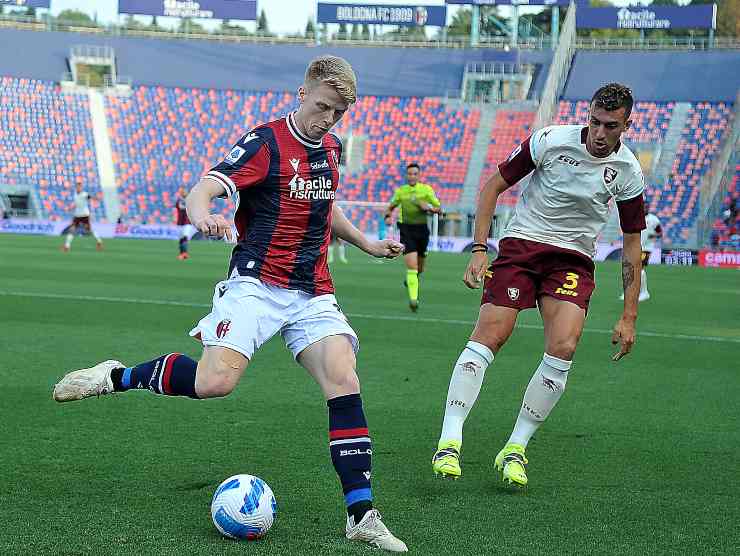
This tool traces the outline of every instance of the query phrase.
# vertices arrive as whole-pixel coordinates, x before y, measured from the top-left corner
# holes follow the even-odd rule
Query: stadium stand
[[[679,144],[670,179],[666,184],[655,184],[651,207],[665,223],[665,236],[670,243],[687,240],[698,215],[700,188],[704,177],[711,166],[728,126],[731,109],[726,103],[715,103],[701,102],[692,106]]]
[[[81,177],[88,192],[95,197],[100,197],[100,188],[90,121],[87,96],[83,94],[63,94],[59,86],[51,83],[33,79],[18,79],[0,76],[0,182],[10,185],[35,184],[42,203],[43,216],[55,220],[71,218],[72,200],[75,190],[75,178]],[[101,218],[104,214],[102,203],[95,199],[90,203],[94,218]]]
[[[286,113],[295,105],[295,95],[287,93],[227,91],[157,87],[136,87],[131,98],[107,97],[106,104],[122,217],[128,221],[155,223],[168,223],[172,221],[176,191],[182,186],[192,187],[202,174],[216,164],[228,151],[230,146],[248,129]]]
[[[402,182],[405,163],[413,159],[424,167],[424,179],[434,186],[447,207],[459,201],[481,120],[481,110],[444,101],[449,91],[459,91],[466,63],[484,61],[527,63],[537,66],[532,94],[535,98],[542,90],[553,53],[546,51],[499,51],[488,49],[447,49],[383,48],[383,63],[378,65],[378,49],[362,47],[265,45],[100,36],[4,29],[0,36],[0,67],[2,104],[0,108],[0,180],[12,185],[24,181],[37,183],[45,217],[67,217],[72,175],[81,174],[93,195],[99,191],[87,95],[64,93],[54,84],[67,69],[66,57],[71,47],[82,43],[114,47],[118,74],[131,75],[136,85],[130,98],[106,97],[106,109],[123,218],[134,221],[171,223],[173,194],[180,185],[190,185],[249,127],[284,114],[295,106],[294,92],[308,60],[329,50],[350,59],[359,76],[360,102],[336,130],[342,138],[361,138],[363,147],[344,176],[340,195],[343,200],[386,202],[395,186]],[[663,143],[676,102],[691,103],[686,125],[678,141],[676,157],[665,181],[661,178],[649,183],[650,207],[664,220],[667,241],[686,242],[698,212],[699,188],[722,142],[740,82],[740,74],[726,69],[740,65],[738,51],[668,52],[577,52],[569,75],[556,123],[584,123],[594,83],[618,80],[631,85],[639,101],[626,142],[637,147]],[[532,111],[497,109],[480,181],[484,180],[504,157],[532,131]],[[374,211],[357,209],[360,223],[374,229]],[[513,204],[517,192],[510,189],[501,203]],[[94,216],[103,216],[102,206],[94,205]]]
[[[483,172],[481,173],[480,188],[485,182],[496,170],[498,164],[507,158],[511,151],[532,133],[532,127],[535,117],[535,113],[531,111],[511,111],[499,110],[496,114],[496,119],[492,131]],[[512,187],[504,193],[499,202],[503,205],[514,205],[518,196],[518,187]]]
[[[740,165],[735,166],[735,174],[723,203],[722,214],[713,224],[710,243],[714,248],[740,250]]]
[[[137,87],[131,98],[108,97],[107,109],[123,215],[128,221],[171,222],[175,191],[182,185],[191,185],[227,151],[228,147],[249,128],[287,113],[296,105],[295,95],[287,93],[228,91],[156,87]],[[385,202],[404,178],[405,161],[418,161],[424,168],[424,180],[434,185],[443,203],[455,203],[461,191],[480,116],[479,111],[464,109],[449,111],[439,99],[431,99],[369,96],[362,98],[336,130],[339,136],[360,135],[366,139],[361,172],[345,175],[340,194],[342,199]]]

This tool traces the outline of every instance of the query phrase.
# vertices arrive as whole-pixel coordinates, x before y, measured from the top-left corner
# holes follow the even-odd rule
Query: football
[[[229,538],[254,540],[265,536],[273,524],[277,508],[276,500],[270,487],[260,478],[246,474],[239,474],[228,478],[221,483],[214,493],[211,506],[211,515],[214,524],[221,534]]]

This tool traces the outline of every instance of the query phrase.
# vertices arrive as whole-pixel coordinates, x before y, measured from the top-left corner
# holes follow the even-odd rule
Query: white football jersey
[[[526,239],[577,251],[594,258],[597,238],[608,220],[611,200],[626,201],[642,195],[644,188],[644,179],[641,167],[635,155],[622,143],[616,151],[603,158],[595,157],[587,151],[585,143],[587,128],[579,125],[548,126],[529,137],[530,169],[534,166],[534,170],[527,180],[522,181],[521,193],[503,236]],[[525,155],[520,145],[511,155],[505,165],[516,157]]]
[[[74,217],[90,217],[89,200],[90,196],[87,191],[83,191],[79,193],[75,193],[74,198]]]
[[[654,214],[651,213],[646,216],[646,229],[642,230],[641,235],[641,245],[642,251],[648,252],[652,251],[655,247],[657,236],[657,229],[661,227],[660,219]]]

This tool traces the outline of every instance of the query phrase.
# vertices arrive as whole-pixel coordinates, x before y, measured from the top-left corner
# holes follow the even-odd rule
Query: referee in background
[[[425,262],[430,233],[427,223],[427,213],[441,213],[441,204],[430,185],[419,182],[421,169],[418,163],[412,162],[406,166],[407,183],[396,189],[385,214],[385,224],[390,224],[392,215],[395,208],[401,206],[398,221],[401,243],[405,246],[404,259],[407,269],[405,284],[408,291],[410,309],[416,313],[419,303],[419,279],[425,267]]]

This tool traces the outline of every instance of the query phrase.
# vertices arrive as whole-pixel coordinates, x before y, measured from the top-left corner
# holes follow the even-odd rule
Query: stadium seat
[[[173,216],[174,195],[180,186],[192,186],[203,173],[217,162],[244,131],[258,124],[280,117],[294,108],[297,102],[293,93],[254,92],[154,87],[136,87],[131,98],[108,98],[107,104],[123,217],[129,221],[170,222]],[[339,196],[343,200],[387,202],[395,188],[404,182],[406,162],[415,161],[423,166],[423,180],[434,187],[443,204],[455,203],[461,193],[480,118],[479,110],[462,109],[450,110],[438,99],[366,96],[361,98],[334,131],[341,137],[360,136],[366,140],[360,171],[344,174]],[[356,209],[358,225],[372,229],[377,226],[373,211]],[[221,209],[229,210],[224,202]]]
[[[0,182],[12,186],[28,184],[36,185],[42,215],[52,220],[70,219],[77,177],[82,177],[86,190],[94,197],[90,204],[93,219],[102,219],[105,215],[94,152],[94,143],[87,95],[63,93],[59,85],[37,80],[0,77]]]

